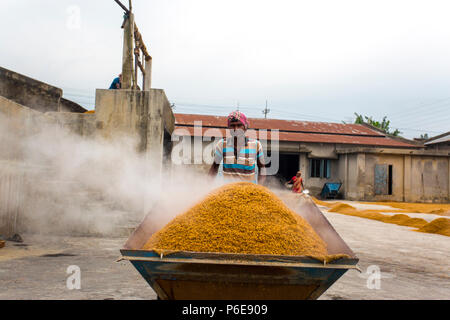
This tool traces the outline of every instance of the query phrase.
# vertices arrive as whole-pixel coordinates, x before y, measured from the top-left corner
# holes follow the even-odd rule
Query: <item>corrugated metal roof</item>
[[[281,131],[309,132],[314,133],[324,133],[343,134],[358,135],[381,136],[385,136],[381,133],[362,125],[354,124],[331,123],[288,120],[269,119],[249,118],[250,128],[257,129],[277,129]],[[175,114],[176,120],[176,125],[193,125],[195,121],[202,121],[202,126],[211,127],[227,127],[227,117],[219,116],[188,114]]]
[[[441,143],[446,142],[450,142],[450,132],[445,135],[441,137],[436,139],[436,138],[428,140],[429,141],[425,142],[425,145],[429,145]]]
[[[386,147],[417,148],[418,146],[390,138],[377,131],[363,125],[300,121],[265,119],[249,119],[251,129],[261,130],[279,129],[279,141],[347,144]],[[226,127],[227,121],[226,117],[217,116],[186,114],[175,114],[176,121],[175,134],[180,136],[187,135],[195,136],[222,137],[226,135]],[[202,121],[202,128],[194,128],[194,121]],[[250,135],[252,130],[249,130]],[[270,132],[268,136],[270,139]]]

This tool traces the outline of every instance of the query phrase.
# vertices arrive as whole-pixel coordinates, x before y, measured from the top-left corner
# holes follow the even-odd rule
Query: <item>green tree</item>
[[[387,116],[384,116],[381,122],[379,121],[374,120],[372,116],[368,117],[369,116],[364,116],[361,114],[355,113],[356,118],[354,123],[357,124],[369,124],[382,130],[386,133],[393,136],[398,136],[402,133],[397,129],[393,131],[391,131],[390,126],[390,120],[387,120]]]

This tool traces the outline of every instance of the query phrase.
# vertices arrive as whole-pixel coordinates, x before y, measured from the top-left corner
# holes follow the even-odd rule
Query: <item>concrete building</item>
[[[306,186],[315,196],[319,195],[325,183],[330,182],[343,183],[339,194],[342,198],[353,200],[383,201],[432,202],[450,202],[450,150],[446,150],[427,147],[419,143],[401,138],[392,137],[373,127],[364,125],[280,120],[250,119],[249,136],[256,137],[266,129],[270,134],[266,137],[259,137],[262,143],[267,145],[269,155],[272,142],[271,132],[278,129],[279,169],[276,175],[282,180],[289,180],[298,170],[302,171]],[[212,145],[215,139],[226,135],[226,117],[185,114],[176,114],[174,150],[182,150],[177,146],[186,138],[192,146],[191,151],[184,155],[185,163],[206,174],[212,160]],[[196,145],[203,147],[203,154],[195,152]]]

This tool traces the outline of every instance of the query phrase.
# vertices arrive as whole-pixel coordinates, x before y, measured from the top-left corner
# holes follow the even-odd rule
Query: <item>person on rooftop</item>
[[[119,76],[113,80],[113,81],[109,89],[121,89],[122,78],[122,74],[119,74]]]

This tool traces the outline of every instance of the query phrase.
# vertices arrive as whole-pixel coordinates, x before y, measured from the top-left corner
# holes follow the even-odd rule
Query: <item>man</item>
[[[121,89],[122,74],[121,74],[116,78],[114,79],[109,89]]]
[[[228,117],[227,125],[230,131],[231,137],[220,140],[215,148],[214,162],[208,174],[214,177],[217,175],[220,164],[223,160],[223,171],[224,177],[242,181],[246,181],[263,184],[265,180],[265,170],[263,149],[261,144],[258,140],[246,138],[245,133],[249,126],[249,122],[244,114],[238,111],[234,111]],[[256,178],[256,167],[258,167],[258,175]]]

